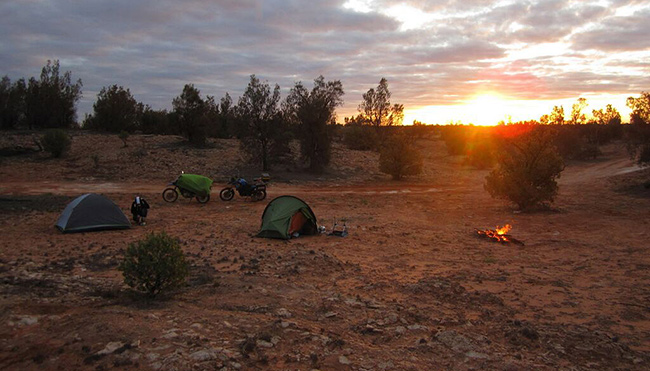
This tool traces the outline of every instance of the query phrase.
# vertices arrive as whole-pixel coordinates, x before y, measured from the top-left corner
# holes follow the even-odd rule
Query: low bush
[[[369,126],[351,125],[343,127],[343,141],[346,147],[353,150],[359,150],[368,151],[376,149],[379,141],[378,136],[375,129]]]
[[[171,290],[182,286],[186,281],[189,271],[189,267],[177,240],[163,232],[159,234],[151,233],[144,239],[129,245],[126,251],[124,259],[118,268],[123,274],[125,284],[153,298],[162,292]]]
[[[415,146],[414,140],[404,135],[394,135],[386,140],[380,152],[379,163],[379,167],[381,172],[391,175],[394,180],[400,180],[405,176],[417,175],[421,173],[423,164],[422,155]]]
[[[490,193],[492,197],[506,199],[516,204],[521,209],[528,209],[552,202],[558,191],[557,179],[564,168],[564,163],[553,144],[553,134],[548,130],[537,128],[525,134],[509,139],[500,150],[497,166],[486,178],[485,189]]]
[[[53,157],[58,158],[62,156],[70,147],[71,143],[70,139],[65,131],[61,129],[50,129],[42,136],[41,141],[44,150],[50,153]]]

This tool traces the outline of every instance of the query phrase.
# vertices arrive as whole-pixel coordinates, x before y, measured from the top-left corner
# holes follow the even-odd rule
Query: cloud
[[[0,3],[0,73],[14,79],[39,75],[47,59],[60,59],[62,69],[72,71],[74,79],[81,78],[84,84],[84,97],[80,106],[81,113],[89,113],[101,87],[116,84],[130,89],[138,100],[155,108],[171,108],[171,100],[180,94],[184,84],[193,83],[204,94],[221,98],[227,91],[235,100],[245,89],[250,73],[281,87],[285,94],[296,81],[310,82],[319,75],[342,81],[346,94],[339,116],[354,114],[363,92],[377,85],[382,76],[388,78],[394,101],[410,106],[456,103],[479,89],[495,89],[516,97],[526,98],[579,96],[582,92],[633,92],[648,88],[639,86],[639,74],[647,71],[650,28],[647,24],[650,8],[646,1],[627,0],[593,1],[556,0],[542,1],[451,0],[443,1],[408,0],[367,0],[367,9],[362,12],[343,6],[347,0],[329,0],[310,2],[295,0],[239,0],[199,1],[154,0],[128,1],[27,0]],[[567,45],[550,53],[524,51],[544,50],[543,45]],[[411,22],[405,14],[418,14],[419,20]],[[409,11],[400,15],[398,6]]]
[[[605,18],[602,22],[592,29],[575,35],[573,39],[574,45],[577,50],[598,50],[608,52],[646,50],[650,49],[650,21],[650,9],[645,9],[630,16],[617,16]]]

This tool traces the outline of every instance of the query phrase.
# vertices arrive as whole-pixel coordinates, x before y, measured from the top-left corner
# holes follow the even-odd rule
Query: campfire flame
[[[482,238],[485,238],[493,242],[508,243],[513,243],[521,245],[524,243],[511,237],[508,233],[512,228],[512,225],[507,224],[502,227],[497,226],[495,230],[489,229],[482,230],[476,229],[477,235]]]
[[[504,235],[508,233],[511,229],[512,228],[511,225],[507,224],[505,226],[501,227],[497,226],[495,232],[499,235]]]

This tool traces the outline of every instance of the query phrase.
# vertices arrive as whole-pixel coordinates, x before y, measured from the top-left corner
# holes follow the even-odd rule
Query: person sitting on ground
[[[138,224],[143,226],[146,225],[145,220],[147,216],[148,210],[150,207],[145,199],[138,196],[136,196],[131,206],[131,212],[133,215],[133,220]]]

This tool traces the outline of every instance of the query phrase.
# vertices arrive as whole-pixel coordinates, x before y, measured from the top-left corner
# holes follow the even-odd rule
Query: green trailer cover
[[[256,235],[259,237],[285,239],[290,239],[289,230],[293,215],[300,211],[306,217],[308,225],[303,228],[302,234],[315,234],[317,231],[317,223],[316,216],[308,205],[297,197],[284,195],[286,196],[280,196],[272,200],[267,206],[262,216],[262,222],[260,232]]]
[[[213,180],[207,177],[201,175],[187,174],[181,174],[175,183],[179,187],[188,190],[202,197],[208,196],[210,193]]]

